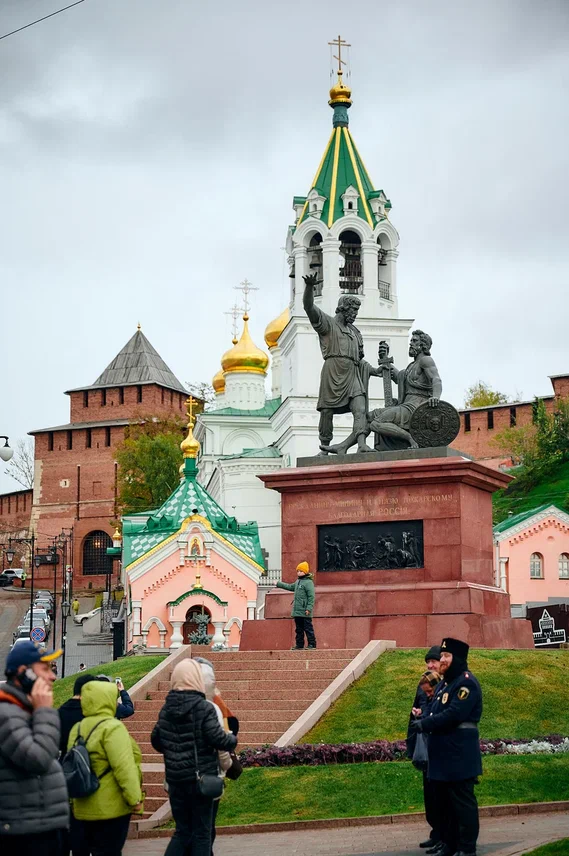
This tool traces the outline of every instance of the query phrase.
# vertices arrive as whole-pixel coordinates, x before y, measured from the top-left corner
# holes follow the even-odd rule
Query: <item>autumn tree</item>
[[[116,449],[116,458],[118,465],[118,503],[122,514],[136,513],[157,508],[169,497],[179,482],[179,470],[182,460],[180,445],[185,433],[185,422],[181,418],[159,419],[155,417],[139,417],[135,422],[127,427],[124,440]]]
[[[465,391],[465,397],[464,408],[471,408],[483,407],[507,403],[509,402],[508,396],[503,393],[494,390],[487,384],[483,381],[479,380]]]
[[[32,438],[26,438],[17,442],[13,457],[6,468],[6,473],[26,489],[32,489],[34,481],[34,442]]]

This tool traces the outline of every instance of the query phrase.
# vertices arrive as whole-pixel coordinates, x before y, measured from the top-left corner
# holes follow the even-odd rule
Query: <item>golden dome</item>
[[[201,446],[199,442],[193,435],[193,428],[195,424],[195,418],[193,414],[193,409],[196,402],[191,394],[187,401],[187,414],[189,418],[187,425],[188,429],[188,433],[185,439],[181,442],[180,446],[184,459],[190,458],[194,460],[198,456]],[[181,472],[183,469],[183,463],[180,470]]]
[[[255,345],[250,335],[248,327],[249,316],[246,312],[243,317],[244,323],[243,331],[239,340],[235,345],[224,354],[221,360],[222,369],[224,373],[239,372],[265,374],[269,363],[269,356]]]
[[[214,376],[212,380],[212,384],[214,391],[216,395],[223,394],[225,391],[225,379],[223,369],[220,368],[218,372]]]
[[[271,349],[276,346],[279,338],[290,320],[290,310],[287,306],[284,311],[275,319],[268,324],[265,330],[264,337],[265,342],[269,349]]]
[[[343,103],[351,105],[351,89],[342,83],[342,72],[338,71],[338,80],[335,86],[332,87],[330,91],[330,99],[329,103],[332,107],[335,104],[341,104]]]

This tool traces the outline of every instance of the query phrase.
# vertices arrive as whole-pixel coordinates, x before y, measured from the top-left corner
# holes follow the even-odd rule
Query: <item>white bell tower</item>
[[[320,283],[315,292],[315,303],[321,309],[333,317],[340,296],[351,293],[360,299],[361,305],[355,324],[362,333],[366,361],[376,366],[379,341],[386,340],[397,368],[408,363],[408,338],[412,320],[399,318],[396,270],[399,236],[389,217],[391,203],[384,191],[375,189],[349,130],[348,111],[351,105],[351,89],[343,83],[341,49],[345,44],[339,37],[334,43],[338,48],[338,82],[330,91],[329,105],[333,108],[333,129],[307,197],[294,197],[295,225],[289,228],[286,246],[291,267],[290,319],[278,341],[282,405],[271,419],[277,436],[277,444],[291,466],[296,464],[296,458],[318,454],[318,414],[316,409],[322,360],[318,339],[303,309],[304,275],[318,272]],[[334,443],[343,440],[351,430],[352,416],[348,415],[334,418]],[[383,406],[383,388],[381,378],[371,378],[369,388],[370,408]]]

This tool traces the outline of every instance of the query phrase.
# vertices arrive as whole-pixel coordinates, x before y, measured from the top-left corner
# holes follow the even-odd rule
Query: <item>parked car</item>
[[[101,610],[101,607],[97,607],[89,612],[81,614],[74,615],[73,620],[75,624],[82,625],[84,621],[95,616],[100,614]]]
[[[36,601],[38,599],[48,599],[53,602],[54,596],[53,598],[53,593],[49,590],[37,590],[35,594]]]
[[[0,587],[8,587],[12,585],[12,579],[7,577],[2,574],[0,574]]]
[[[33,622],[35,622],[40,618],[49,629],[51,624],[51,620],[46,609],[41,608],[34,605],[33,616]],[[30,610],[28,610],[24,618],[24,622],[28,621],[30,617]]]
[[[34,618],[34,622],[31,626],[28,618],[24,619],[21,625],[18,626],[14,634],[13,638],[22,637],[29,638],[31,630],[37,627],[40,627],[44,629],[46,634],[46,639],[49,634],[49,627],[45,623],[43,619],[38,616]]]
[[[22,575],[24,571],[20,568],[8,568],[2,572],[2,576],[9,579],[13,582],[16,580],[21,580]]]
[[[43,608],[47,613],[50,618],[53,618],[54,609],[52,601],[47,599],[36,599],[34,603],[34,610],[37,608]]]

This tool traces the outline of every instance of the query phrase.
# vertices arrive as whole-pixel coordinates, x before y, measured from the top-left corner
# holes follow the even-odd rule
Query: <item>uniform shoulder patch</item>
[[[457,695],[459,700],[464,701],[462,700],[466,700],[469,697],[470,693],[470,689],[466,687],[461,687],[458,691]]]

